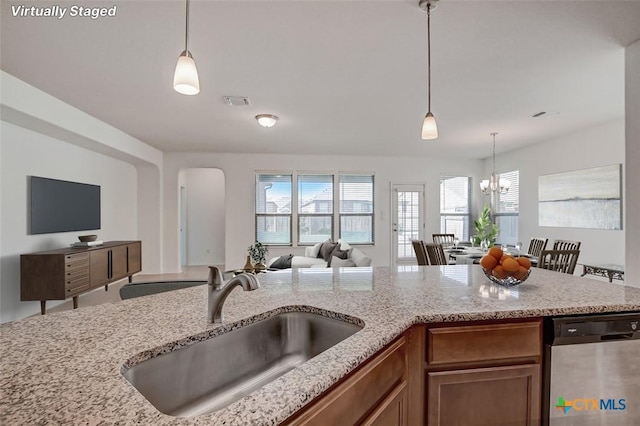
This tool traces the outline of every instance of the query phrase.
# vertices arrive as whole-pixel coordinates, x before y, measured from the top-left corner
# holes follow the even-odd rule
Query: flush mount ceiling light
[[[431,65],[430,32],[430,16],[431,10],[435,8],[437,3],[440,0],[419,0],[419,7],[427,12],[427,52],[428,64],[427,68],[428,84],[428,111],[423,121],[421,134],[421,138],[424,140],[436,139],[438,136],[438,132],[435,118],[431,111]]]
[[[497,132],[493,132],[489,134],[493,137],[493,154],[492,171],[490,179],[485,179],[480,182],[480,187],[484,195],[488,195],[492,193],[505,194],[509,191],[510,187],[510,181],[503,179],[498,179],[495,170],[495,138],[498,133]]]
[[[173,88],[179,93],[187,95],[195,95],[199,93],[200,89],[198,75],[195,63],[193,57],[188,49],[189,21],[189,0],[186,0],[186,14],[185,37],[185,49],[179,56],[174,75]]]
[[[258,122],[262,127],[269,128],[274,127],[277,122],[279,119],[277,116],[269,114],[260,114],[255,117]]]

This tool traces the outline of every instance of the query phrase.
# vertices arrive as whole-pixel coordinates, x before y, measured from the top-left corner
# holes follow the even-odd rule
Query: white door
[[[414,239],[423,239],[424,230],[425,226],[424,221],[424,199],[425,189],[424,185],[392,184],[392,216],[392,265],[411,263],[417,263],[411,241]]]

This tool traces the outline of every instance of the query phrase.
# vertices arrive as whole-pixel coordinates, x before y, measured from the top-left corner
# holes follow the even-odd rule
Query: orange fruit
[[[530,269],[531,265],[531,261],[527,257],[523,257],[521,256],[516,259],[519,264],[523,267],[527,269]]]
[[[492,256],[497,260],[499,261],[503,255],[503,254],[502,250],[498,247],[495,246],[490,249],[489,248],[488,254]]]
[[[503,254],[503,255],[500,260],[500,264],[502,264],[505,260],[510,259],[514,259],[513,256],[507,254]]]
[[[498,264],[498,260],[494,257],[491,255],[486,255],[484,256],[483,256],[480,262],[480,264],[484,269],[488,270],[492,270]]]
[[[510,273],[514,273],[518,272],[520,266],[518,262],[514,259],[510,257],[501,262],[501,265],[505,272]]]
[[[520,264],[518,271],[514,273],[514,277],[520,280],[524,279],[526,277],[528,270],[529,269],[525,267],[521,265]]]
[[[492,271],[492,275],[495,277],[499,279],[503,279],[507,277],[507,273],[506,273],[501,265],[497,265]]]

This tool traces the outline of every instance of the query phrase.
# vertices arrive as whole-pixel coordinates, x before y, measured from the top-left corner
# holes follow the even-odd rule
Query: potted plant
[[[483,241],[487,242],[488,247],[492,247],[495,243],[498,233],[498,226],[491,221],[491,213],[489,205],[485,204],[485,205],[479,219],[474,221],[474,229],[476,233],[472,238],[472,242],[474,246],[476,245],[481,246]]]
[[[248,252],[250,256],[254,263],[254,269],[259,270],[266,269],[266,256],[268,252],[268,248],[257,240],[254,244],[248,247]]]

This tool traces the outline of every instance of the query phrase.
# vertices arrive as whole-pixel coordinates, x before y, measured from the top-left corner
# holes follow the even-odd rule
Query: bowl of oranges
[[[531,262],[526,256],[515,257],[503,252],[501,248],[497,247],[492,247],[484,257],[479,261],[485,275],[493,282],[500,285],[508,287],[518,285],[525,281],[529,276],[531,272]]]

